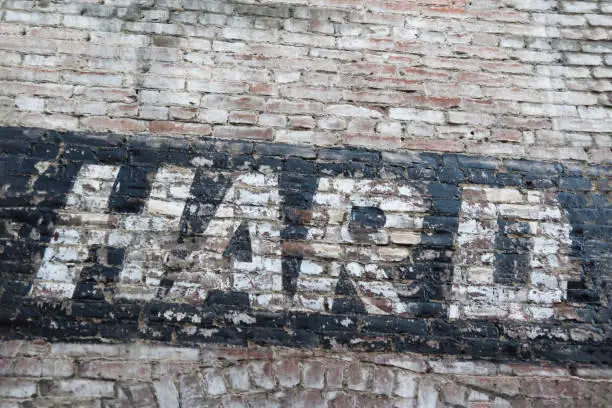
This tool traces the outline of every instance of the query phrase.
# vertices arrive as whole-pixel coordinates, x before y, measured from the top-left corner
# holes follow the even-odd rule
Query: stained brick
[[[78,366],[78,375],[85,378],[123,379],[127,378],[140,379],[146,379],[151,377],[151,365],[133,361],[123,362],[95,361],[82,363]]]
[[[303,379],[302,384],[305,388],[311,388],[320,389],[324,388],[325,382],[325,366],[319,362],[313,361],[311,362],[306,362],[302,363],[302,375]]]
[[[22,405],[81,404],[188,406],[231,405],[433,406],[439,404],[486,406],[609,405],[605,373],[587,364],[610,365],[608,244],[610,128],[610,6],[605,2],[549,1],[418,0],[414,1],[300,0],[289,4],[247,4],[234,1],[115,0],[104,3],[6,1],[0,16],[0,124],[43,128],[0,129],[0,313],[6,338],[40,338],[44,341],[11,342],[2,347],[0,394]],[[150,192],[102,172],[81,185],[77,178],[81,165],[133,167],[153,178],[177,170]],[[107,212],[107,183],[113,188],[111,203],[137,201],[131,212]],[[304,354],[254,351],[257,344],[318,350]],[[119,244],[132,251],[111,266],[102,254]],[[560,366],[515,364],[495,365],[494,360],[549,361]],[[229,187],[237,173],[256,185]],[[203,343],[243,346],[250,342],[250,349],[214,348]],[[434,362],[402,353],[436,354]],[[224,272],[204,273],[197,266],[213,266]],[[191,189],[190,174],[206,182]],[[105,210],[95,214],[81,211],[87,205]],[[228,191],[236,199],[218,205]],[[531,251],[530,270],[521,251]],[[51,279],[37,287],[37,275]],[[45,300],[64,293],[62,301]]]
[[[274,368],[275,372],[278,383],[281,387],[292,387],[297,386],[300,382],[301,373],[300,368],[297,362],[290,360],[282,360],[284,361],[274,362]]]

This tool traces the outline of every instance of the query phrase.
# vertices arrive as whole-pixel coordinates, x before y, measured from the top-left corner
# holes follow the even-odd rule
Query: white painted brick
[[[138,116],[144,119],[164,120],[168,120],[168,113],[169,109],[167,107],[157,106],[152,106],[146,105],[144,106],[140,106]]]
[[[356,106],[350,105],[330,105],[325,109],[325,113],[332,115],[340,116],[363,117],[367,117],[378,118],[382,116],[381,112],[374,110]]]
[[[389,113],[389,117],[393,119],[399,120],[414,121],[421,121],[431,123],[435,123],[440,124],[445,122],[444,112],[440,111],[426,110],[420,110],[409,108],[390,108]]]
[[[29,111],[40,112],[44,110],[45,104],[45,100],[40,98],[33,97],[22,95],[15,97],[15,105],[21,110],[25,110]]]

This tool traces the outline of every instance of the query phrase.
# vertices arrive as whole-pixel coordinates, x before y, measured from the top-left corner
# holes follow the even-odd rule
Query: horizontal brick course
[[[424,404],[427,400],[436,407],[445,403],[466,404],[520,405],[531,404],[558,405],[570,403],[580,406],[608,406],[611,386],[609,371],[604,368],[577,367],[572,376],[559,367],[530,364],[495,364],[473,360],[457,360],[421,359],[416,367],[403,356],[396,354],[380,355],[373,360],[371,353],[344,352],[341,357],[335,351],[320,351],[314,359],[311,353],[281,348],[226,348],[207,345],[185,350],[187,354],[202,354],[210,357],[182,371],[155,376],[125,377],[126,370],[117,371],[115,379],[107,369],[108,380],[89,379],[91,373],[83,367],[127,367],[131,364],[146,365],[157,364],[159,345],[141,343],[130,345],[141,350],[138,362],[127,360],[125,355],[108,355],[108,345],[89,345],[90,354],[69,363],[74,366],[73,377],[68,379],[40,378],[40,372],[23,372],[10,378],[0,374],[0,402],[5,406],[20,404],[40,406],[49,401],[71,405],[105,403],[127,404],[131,401],[139,401],[149,407],[177,406],[179,402],[188,406],[201,403],[216,404],[234,400],[255,404],[277,402],[294,406],[320,401],[324,406],[334,406],[342,401],[362,401],[365,405],[374,401],[385,406],[395,406],[401,401]],[[45,365],[53,364],[52,353],[39,355],[37,361]],[[19,354],[12,359],[13,364],[24,364],[32,360]],[[0,347],[0,354],[13,354],[11,344],[3,343]],[[22,345],[24,349],[40,345],[25,341]],[[81,348],[79,344],[65,343],[66,347]]]

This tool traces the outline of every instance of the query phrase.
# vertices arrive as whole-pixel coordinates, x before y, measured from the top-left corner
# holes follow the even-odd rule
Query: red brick
[[[410,95],[406,97],[405,102],[408,106],[416,106],[420,107],[447,109],[459,106],[462,98],[454,97],[435,97],[415,95]]]
[[[275,95],[278,93],[276,88],[274,85],[270,84],[262,83],[258,83],[260,84],[250,84],[249,89],[250,93],[261,95],[271,95],[269,96]]]
[[[273,365],[276,376],[278,383],[281,387],[293,387],[297,386],[300,382],[300,367],[296,361],[287,359],[288,360],[275,361]]]
[[[107,112],[109,116],[130,117],[137,116],[139,107],[137,104],[130,104],[116,103],[107,105]]]
[[[522,137],[522,132],[517,130],[509,129],[497,129],[492,131],[492,135],[495,140],[500,141],[516,142],[520,142]]]
[[[284,100],[279,100],[273,99],[267,101],[265,110],[269,112],[275,112],[295,114],[315,114],[323,112],[323,104],[316,102],[296,102]]]
[[[402,142],[400,136],[374,134],[352,133],[342,133],[342,143],[348,145],[370,147],[370,148],[389,149],[401,147]]]
[[[345,365],[344,363],[340,363],[326,362],[326,385],[327,389],[339,389],[343,388],[344,375]]]
[[[407,140],[402,143],[402,147],[413,150],[443,151],[444,152],[461,152],[465,151],[465,145],[462,141],[448,140],[438,140],[424,139],[418,140]]]
[[[388,105],[403,104],[411,97],[401,92],[386,91],[382,90],[380,91],[343,91],[343,99],[348,101],[357,102],[367,102]]]
[[[169,114],[171,119],[188,120],[194,119],[197,115],[198,109],[196,108],[169,107]]]
[[[214,126],[214,136],[220,138],[243,139],[273,140],[273,133],[271,129],[254,127],[223,126],[222,126]]]
[[[350,121],[347,129],[348,133],[364,134],[370,134],[374,133],[376,122],[377,121],[369,119],[363,118],[358,118],[350,120]]]
[[[273,373],[273,368],[271,363],[265,362],[252,362],[248,364],[250,375],[251,381],[253,385],[258,388],[263,388],[269,390],[275,388],[275,381]]]
[[[212,127],[208,124],[191,123],[167,121],[153,121],[148,123],[148,127],[151,132],[156,133],[188,134],[197,135],[210,135]]]
[[[107,131],[109,130],[123,132],[142,132],[147,130],[146,122],[129,119],[111,119],[103,117],[89,117],[81,119],[81,123],[87,128],[95,130]]]
[[[464,82],[482,85],[494,85],[492,86],[508,85],[508,81],[504,76],[500,75],[486,73],[482,73],[462,72],[457,75],[457,82],[459,83]]]
[[[396,13],[417,12],[419,9],[418,3],[395,0],[375,0],[368,2],[368,8],[375,11]]]
[[[348,389],[358,391],[365,391],[368,387],[368,382],[370,377],[370,373],[367,366],[355,363],[348,366],[345,371],[347,380],[347,385]]]
[[[256,113],[250,112],[235,111],[231,112],[230,111],[229,120],[230,123],[245,124],[253,124],[257,123],[258,117]]]
[[[399,75],[407,78],[411,80],[431,80],[444,81],[450,79],[450,74],[445,72],[439,71],[434,71],[422,69],[420,68],[404,67],[399,69]]]
[[[384,367],[373,367],[371,374],[372,382],[371,391],[376,394],[391,395],[395,385],[395,374],[390,368]]]
[[[354,396],[343,392],[328,392],[327,394],[328,408],[354,408],[355,406]]]

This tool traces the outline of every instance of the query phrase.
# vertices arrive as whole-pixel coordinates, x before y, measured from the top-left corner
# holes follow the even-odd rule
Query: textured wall
[[[610,167],[566,162],[544,162],[463,155],[322,148],[260,142],[211,140],[188,142],[171,137],[71,133],[29,128],[0,128],[2,152],[2,257],[0,261],[0,314],[4,339],[125,343],[146,340],[184,346],[213,343],[237,346],[238,354],[256,346],[319,350],[324,368],[348,352],[365,352],[357,360],[382,358],[388,352],[400,359],[408,353],[447,358],[450,365],[494,367],[497,362],[514,365],[537,379],[533,396],[526,380],[513,397],[519,406],[528,398],[555,398],[557,380],[548,380],[530,364],[552,365],[562,378],[563,403],[585,406],[600,392],[573,395],[581,381],[565,378],[578,372],[609,378],[612,359],[610,297]],[[117,365],[101,365],[99,376],[129,368],[130,355],[118,354]],[[44,395],[48,389],[29,380],[11,379],[9,383]],[[121,384],[103,383],[104,396],[122,398]],[[360,395],[350,392],[351,398],[378,398],[374,380]],[[20,358],[8,361],[7,376],[19,376]],[[433,387],[442,393],[441,384],[456,381],[440,372]],[[59,396],[70,401],[70,393],[57,384]],[[421,393],[415,406],[429,406]],[[311,398],[332,398],[314,390]],[[150,394],[149,384],[134,387]],[[610,388],[607,378],[595,387]],[[396,375],[381,367],[389,381]],[[460,400],[467,391],[457,385]],[[497,375],[496,367],[483,373]],[[390,399],[378,402],[392,406]]]
[[[328,1],[253,2],[172,0],[114,0],[101,3],[89,1],[4,1],[0,3],[0,118],[7,124],[57,128],[207,135],[323,145],[342,145],[446,151],[528,157],[605,161],[610,155],[611,103],[611,7],[608,1],[439,0],[375,1],[350,0]]]
[[[297,407],[309,408],[330,407],[338,408],[381,407],[470,407],[474,408],[545,407],[610,407],[610,370],[577,366],[570,372],[566,369],[549,365],[509,364],[431,359],[410,355],[359,353],[336,353],[278,348],[228,348],[207,346],[200,348],[181,348],[140,344],[114,345],[10,341],[0,345],[0,407],[58,407],[62,406],[96,408],[125,407],[161,408],[188,407]]]
[[[176,0],[0,1],[0,407],[77,406],[89,407],[310,406],[470,407],[609,406],[612,387],[612,206],[610,200],[612,113],[612,5],[602,1],[305,0],[286,2]]]

